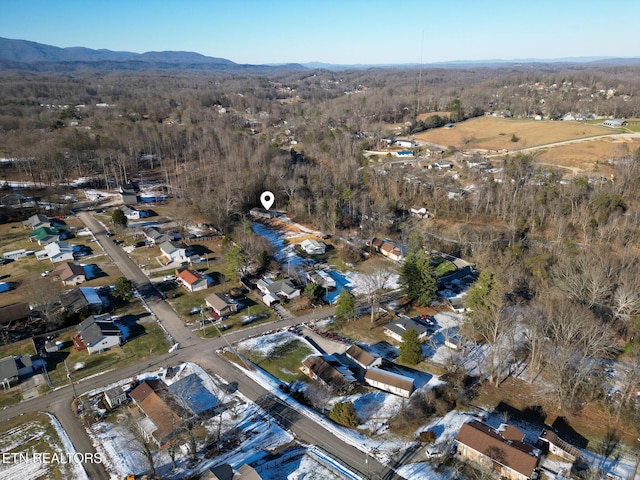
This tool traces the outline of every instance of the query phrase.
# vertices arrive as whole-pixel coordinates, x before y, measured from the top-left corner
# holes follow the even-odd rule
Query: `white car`
[[[445,446],[441,444],[434,444],[427,448],[426,447],[425,453],[427,457],[428,458],[432,459],[439,458],[443,457],[445,454]]]

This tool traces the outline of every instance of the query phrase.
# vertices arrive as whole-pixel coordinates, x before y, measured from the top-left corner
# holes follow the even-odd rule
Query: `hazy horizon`
[[[188,51],[227,59],[239,64],[324,63],[342,65],[373,64],[412,64],[462,61],[544,59],[591,57],[611,57],[630,58],[640,56],[635,39],[635,20],[640,12],[640,2],[624,0],[612,4],[601,0],[578,0],[526,2],[513,3],[502,0],[483,2],[459,0],[444,2],[409,0],[397,4],[378,0],[341,2],[329,0],[321,4],[288,0],[273,2],[258,0],[242,2],[198,1],[175,2],[142,0],[138,2],[113,1],[106,4],[70,0],[63,3],[36,0],[28,2],[10,2],[3,6],[0,28],[2,37],[32,41],[59,47],[82,47],[141,53],[152,51]]]

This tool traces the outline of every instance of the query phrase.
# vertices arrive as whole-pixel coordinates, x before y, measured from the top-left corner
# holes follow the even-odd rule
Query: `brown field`
[[[617,132],[602,126],[570,122],[541,121],[487,117],[479,117],[455,124],[454,128],[442,128],[431,130],[415,135],[416,139],[444,146],[453,146],[459,149],[478,149],[498,151],[505,149],[511,150],[549,144],[557,142],[609,134]],[[511,141],[513,133],[520,139],[516,142]]]
[[[543,149],[535,153],[536,160],[543,164],[551,164],[566,168],[578,173],[578,170],[586,173],[591,172],[596,172],[605,177],[610,176],[613,172],[613,167],[609,162],[632,153],[640,147],[640,139],[614,139],[606,137],[589,141]]]
[[[452,112],[446,111],[442,111],[440,112],[430,112],[419,114],[417,117],[418,120],[423,121],[428,118],[438,115],[442,117],[449,117],[451,113]]]

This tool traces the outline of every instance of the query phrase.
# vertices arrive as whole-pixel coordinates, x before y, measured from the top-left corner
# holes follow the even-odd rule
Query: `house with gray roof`
[[[184,262],[189,260],[189,257],[187,255],[187,248],[179,243],[174,241],[166,241],[160,245],[160,249],[163,256],[167,259],[169,263],[178,262]]]
[[[326,249],[326,245],[323,243],[313,239],[306,239],[300,243],[300,247],[308,254],[313,255],[320,255],[325,253]]]
[[[24,228],[29,228],[33,230],[42,227],[53,227],[53,223],[49,219],[47,216],[40,214],[35,214],[30,217],[26,220],[22,222]]]
[[[415,330],[418,334],[418,340],[423,341],[427,338],[428,332],[427,327],[416,322],[412,319],[408,317],[401,317],[384,326],[384,333],[399,342],[401,342],[403,333],[408,330]]]
[[[63,242],[56,241],[48,244],[44,248],[44,249],[35,253],[37,260],[41,260],[48,258],[53,263],[65,261],[74,261],[74,254],[73,245]]]
[[[73,338],[75,349],[81,349],[86,348],[89,354],[103,351],[112,347],[122,344],[122,333],[109,314],[105,314],[88,316],[78,327],[78,334]]]
[[[104,392],[104,399],[108,406],[113,409],[120,405],[126,401],[127,397],[126,391],[120,386],[116,386],[109,389]]]
[[[257,288],[263,293],[263,302],[268,306],[282,299],[290,300],[300,296],[301,290],[295,287],[295,286],[290,279],[285,279],[276,281],[266,278],[262,278],[256,284]]]
[[[8,356],[0,360],[0,382],[5,390],[16,384],[18,380],[18,370],[13,356]]]
[[[34,370],[33,363],[31,355],[26,354],[21,356],[10,356],[0,359],[0,383],[5,390],[18,383],[20,377],[28,376],[32,374]]]
[[[154,245],[159,245],[165,242],[172,240],[172,236],[162,233],[158,229],[154,227],[148,227],[143,230],[143,234],[148,242]]]

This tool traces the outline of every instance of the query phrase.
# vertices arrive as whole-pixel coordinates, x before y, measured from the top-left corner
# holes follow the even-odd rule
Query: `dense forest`
[[[477,342],[493,345],[492,356],[481,367],[491,382],[499,384],[515,359],[527,359],[530,381],[545,373],[549,378],[559,406],[568,410],[608,396],[599,383],[589,380],[602,375],[603,367],[590,359],[620,357],[626,366],[622,386],[609,406],[618,416],[634,407],[633,389],[640,379],[640,280],[637,274],[640,261],[640,152],[630,152],[615,159],[613,179],[595,180],[584,175],[565,178],[554,169],[537,164],[534,155],[516,155],[491,163],[503,169],[501,180],[461,167],[458,177],[435,175],[420,183],[410,182],[402,169],[383,169],[363,154],[385,137],[437,127],[417,118],[424,113],[439,112],[451,123],[494,111],[518,118],[540,115],[553,120],[568,112],[618,118],[640,117],[640,67],[531,65],[514,68],[372,70],[337,72],[317,70],[254,75],[214,73],[163,73],[7,74],[0,79],[0,156],[10,159],[0,171],[2,178],[59,186],[81,176],[97,187],[110,188],[142,178],[161,182],[185,216],[205,220],[227,234],[241,232],[243,219],[265,189],[276,193],[278,207],[293,213],[297,220],[328,232],[369,238],[374,235],[391,236],[406,242],[411,235],[419,234],[427,247],[456,254],[472,260],[483,274],[469,296],[475,311],[468,319],[464,335]],[[426,204],[435,217],[424,229],[405,219],[409,207]],[[527,331],[525,346],[504,341],[520,329]],[[471,184],[474,192],[454,197],[447,193]],[[444,157],[459,160],[454,150],[443,152]],[[452,372],[461,365],[452,357]]]

